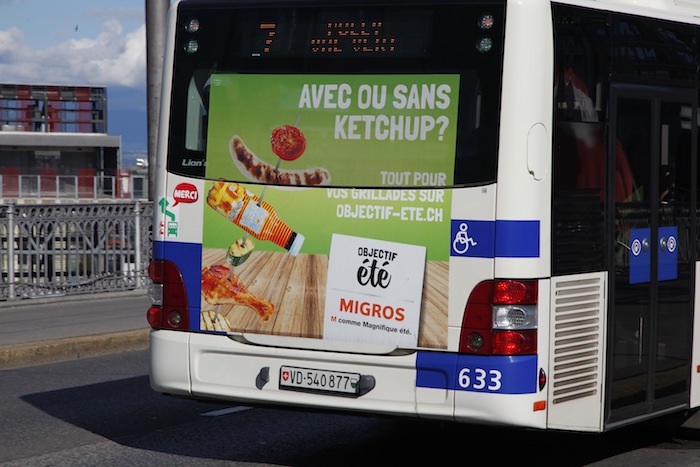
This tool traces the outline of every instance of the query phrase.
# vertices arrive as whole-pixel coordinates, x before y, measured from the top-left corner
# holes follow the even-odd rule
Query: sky
[[[142,157],[147,153],[146,46],[145,11],[146,0],[0,0],[0,79],[4,84],[90,85],[107,87],[108,107],[108,134],[122,136],[122,156]]]

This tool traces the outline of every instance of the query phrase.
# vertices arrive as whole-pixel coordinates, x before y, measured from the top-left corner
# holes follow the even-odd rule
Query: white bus
[[[282,1],[182,0],[171,7],[166,47],[156,177],[151,309],[151,386],[160,393],[201,399],[415,417],[528,428],[599,432],[666,414],[689,415],[700,403],[700,344],[692,337],[698,333],[697,111],[700,20],[691,0],[607,0]]]

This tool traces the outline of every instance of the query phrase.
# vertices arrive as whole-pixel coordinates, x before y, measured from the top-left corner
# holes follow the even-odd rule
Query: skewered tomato
[[[292,161],[300,157],[304,152],[306,145],[306,139],[302,132],[296,127],[289,125],[284,125],[273,130],[270,140],[272,145],[272,149],[275,154],[283,160],[288,161]]]

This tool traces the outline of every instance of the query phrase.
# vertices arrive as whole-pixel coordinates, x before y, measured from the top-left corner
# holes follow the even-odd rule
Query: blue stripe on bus
[[[496,257],[509,257],[532,258],[540,257],[540,247],[539,243],[540,233],[540,221],[528,221],[496,220]]]
[[[199,309],[201,305],[201,281],[202,259],[202,245],[197,243],[172,242],[154,241],[153,250],[153,259],[166,259],[176,264],[182,274],[186,289],[188,306],[192,309]],[[199,318],[196,323],[189,323],[199,328]]]
[[[536,258],[540,256],[540,222],[532,220],[505,220],[489,221],[454,219],[451,222],[451,243],[450,256],[476,257],[487,258],[504,257],[513,258]]]
[[[416,364],[417,375],[416,380],[417,387],[501,394],[528,394],[537,392],[538,377],[537,356],[480,356],[462,355],[454,353],[432,352],[418,352]]]

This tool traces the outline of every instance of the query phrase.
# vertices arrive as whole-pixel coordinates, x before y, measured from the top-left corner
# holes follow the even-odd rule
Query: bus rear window
[[[280,185],[378,187],[454,186],[486,183],[495,180],[503,23],[503,4],[438,5],[394,8],[373,6],[359,9],[286,7],[274,8],[198,7],[196,15],[187,13],[187,3],[180,4],[178,17],[182,27],[178,28],[171,111],[171,131],[168,148],[168,170],[181,175],[239,182]]]

